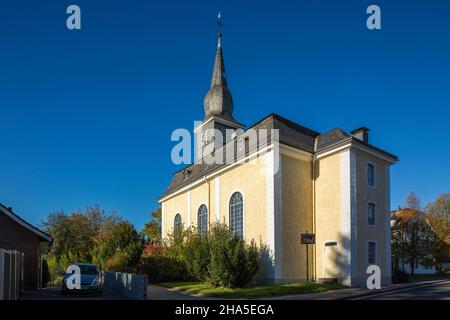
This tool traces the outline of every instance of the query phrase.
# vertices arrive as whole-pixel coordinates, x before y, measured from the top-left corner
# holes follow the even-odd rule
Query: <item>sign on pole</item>
[[[302,234],[301,235],[301,244],[305,244],[306,246],[306,282],[310,281],[309,280],[309,252],[308,248],[310,244],[315,244],[315,234],[308,233],[308,230],[306,233]]]
[[[301,234],[301,244],[315,244],[315,234],[305,233],[306,234]]]

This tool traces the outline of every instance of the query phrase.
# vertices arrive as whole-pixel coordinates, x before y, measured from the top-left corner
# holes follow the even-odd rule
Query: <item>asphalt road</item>
[[[62,295],[60,289],[61,288],[57,288],[53,287],[35,291],[25,291],[21,300],[118,300],[122,299],[120,295],[116,294],[112,294],[104,293],[100,295],[80,295],[82,294],[74,295]]]
[[[450,281],[430,285],[426,285],[414,288],[405,289],[393,292],[382,293],[362,298],[359,299],[364,300],[450,300]]]

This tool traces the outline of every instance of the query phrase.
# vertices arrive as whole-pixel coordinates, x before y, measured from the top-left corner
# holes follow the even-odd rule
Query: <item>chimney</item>
[[[353,136],[354,137],[361,141],[365,143],[369,143],[369,137],[368,133],[370,129],[369,129],[366,127],[362,127],[355,130],[351,131],[351,133]]]

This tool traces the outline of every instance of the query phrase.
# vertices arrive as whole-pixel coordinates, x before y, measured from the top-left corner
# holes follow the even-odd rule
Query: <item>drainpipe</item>
[[[317,137],[314,142],[314,150],[312,162],[312,179],[313,177],[312,186],[312,193],[313,225],[313,233],[316,234],[316,186],[315,188],[316,180],[316,159],[317,141]],[[314,246],[313,267],[313,275],[315,280],[317,281],[316,264],[317,252],[317,242]],[[317,239],[317,234],[316,236],[316,241]]]
[[[207,183],[208,189],[208,199],[207,203],[208,207],[208,226],[212,225],[211,224],[211,214],[210,197],[210,180],[207,179],[205,175],[204,178],[204,182]]]

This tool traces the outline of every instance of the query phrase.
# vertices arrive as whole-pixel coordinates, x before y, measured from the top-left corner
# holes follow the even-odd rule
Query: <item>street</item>
[[[450,281],[446,281],[448,282],[444,282],[433,284],[412,288],[407,288],[397,291],[377,294],[357,299],[364,300],[450,300]]]
[[[101,295],[62,295],[60,289],[61,288],[52,287],[44,289],[33,291],[25,291],[23,296],[21,300],[119,300],[124,299],[120,295],[112,293],[104,293]]]

